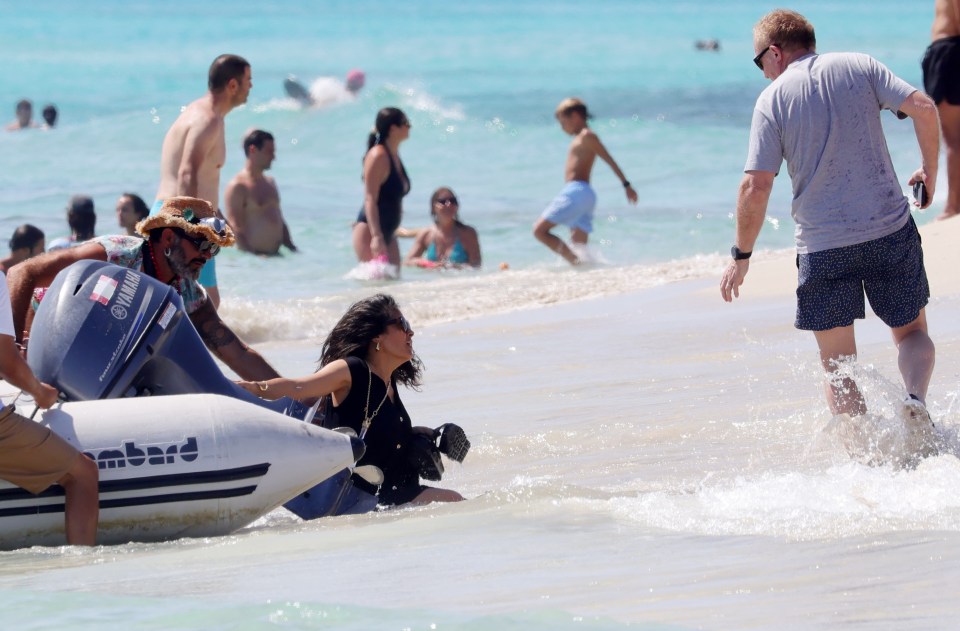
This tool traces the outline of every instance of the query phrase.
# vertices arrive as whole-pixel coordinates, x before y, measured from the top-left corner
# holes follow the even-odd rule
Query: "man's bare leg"
[[[550,249],[560,255],[572,265],[577,265],[580,261],[576,254],[561,239],[550,232],[557,224],[541,218],[534,225],[533,233],[536,239],[545,245]]]
[[[935,347],[927,332],[927,325],[925,317],[925,310],[921,309],[920,313],[914,321],[904,326],[891,329],[894,341],[898,349],[898,364],[907,392],[915,396],[925,403],[927,391],[935,363]]]
[[[65,526],[67,542],[72,545],[95,545],[99,514],[98,469],[96,463],[86,455],[81,455],[67,473],[57,482],[65,489]]]
[[[937,219],[946,219],[960,214],[960,105],[952,105],[943,100],[938,106],[941,122],[945,150],[948,186],[946,202],[943,213]]]
[[[822,367],[829,374],[835,373],[840,362],[846,359],[856,358],[856,345],[853,325],[826,330],[814,332],[819,348]],[[828,378],[825,384],[825,392],[828,405],[834,415],[846,413],[852,417],[861,415],[866,412],[866,406],[861,393],[855,382],[849,378],[845,377],[840,379]]]

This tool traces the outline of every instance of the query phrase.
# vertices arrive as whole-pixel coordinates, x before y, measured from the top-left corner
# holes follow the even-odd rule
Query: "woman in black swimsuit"
[[[397,108],[384,108],[378,112],[374,131],[370,135],[363,166],[363,178],[365,185],[364,203],[353,229],[353,243],[359,262],[366,262],[385,255],[391,264],[400,266],[399,248],[393,234],[400,225],[402,213],[402,198],[410,191],[410,182],[398,153],[400,143],[409,138],[410,124],[405,114]]]
[[[299,378],[278,378],[260,382],[237,382],[251,394],[269,399],[287,396],[298,399],[328,397],[324,427],[352,427],[366,443],[366,451],[357,466],[374,465],[381,469],[384,477],[377,500],[381,506],[460,501],[464,499],[457,491],[427,486],[420,483],[419,470],[410,457],[414,435],[420,433],[433,437],[434,429],[414,426],[397,392],[398,383],[413,388],[419,387],[422,365],[412,346],[414,332],[391,296],[379,294],[353,304],[332,330],[323,344],[318,372]],[[377,493],[377,488],[355,474],[352,481],[356,487],[371,494]]]

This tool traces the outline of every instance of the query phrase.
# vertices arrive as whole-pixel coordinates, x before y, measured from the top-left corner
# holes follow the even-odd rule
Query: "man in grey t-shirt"
[[[908,395],[902,409],[914,435],[921,435],[920,451],[931,453],[932,431],[924,400],[934,364],[934,346],[928,335],[924,309],[930,295],[917,231],[891,162],[880,122],[882,108],[902,112],[913,119],[923,165],[913,173],[908,183],[924,182],[931,200],[936,180],[939,148],[939,123],[934,103],[866,54],[816,54],[814,27],[796,11],[776,10],[763,17],[754,28],[755,63],[772,82],[759,96],[753,116],[748,157],[738,197],[736,239],[731,262],[721,281],[721,294],[728,303],[736,296],[749,268],[749,258],[763,222],[775,175],[785,159],[793,186],[792,214],[795,220],[799,273],[796,328],[814,331],[824,369],[828,372],[827,399],[833,414],[863,415],[867,407],[854,381],[834,374],[842,360],[857,356],[853,322],[864,317],[864,293],[874,312],[890,327],[899,353],[899,364]]]

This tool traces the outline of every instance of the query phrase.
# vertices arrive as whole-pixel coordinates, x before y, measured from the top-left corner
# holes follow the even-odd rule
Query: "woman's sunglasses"
[[[439,205],[446,206],[458,205],[458,199],[455,197],[449,197],[445,198],[438,198],[435,203]]]
[[[397,317],[389,319],[386,324],[388,325],[398,324],[404,333],[408,334],[412,332],[412,328],[407,320],[402,316]]]

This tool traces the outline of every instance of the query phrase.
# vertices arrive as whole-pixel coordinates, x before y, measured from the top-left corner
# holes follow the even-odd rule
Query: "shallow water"
[[[471,498],[469,502],[303,523],[280,509],[232,537],[98,548],[31,549],[0,553],[0,621],[4,628],[292,629],[577,629],[952,628],[958,612],[946,588],[960,580],[959,460],[949,453],[910,468],[866,466],[852,460],[828,426],[813,339],[792,329],[792,301],[778,297],[725,306],[715,290],[733,230],[731,215],[753,101],[765,83],[751,63],[750,28],[767,6],[756,2],[468,3],[327,2],[315,5],[175,2],[106,2],[96,10],[60,1],[33,6],[0,5],[0,49],[15,69],[0,80],[10,104],[22,95],[61,106],[61,129],[3,136],[0,158],[0,234],[29,219],[57,237],[66,200],[74,191],[93,194],[106,232],[116,195],[130,189],[153,196],[161,136],[180,106],[202,93],[204,68],[226,49],[248,56],[255,69],[251,102],[228,117],[225,177],[241,168],[240,137],[254,124],[272,130],[278,138],[277,178],[299,255],[267,260],[228,251],[219,256],[226,321],[286,375],[311,371],[323,337],[350,302],[380,290],[395,294],[416,331],[415,345],[427,367],[423,390],[403,397],[418,424],[456,422],[467,429],[474,447],[463,465],[450,465],[443,483]],[[409,112],[414,134],[401,150],[415,186],[405,205],[409,225],[423,225],[431,189],[450,184],[462,199],[464,219],[480,230],[486,264],[483,271],[435,274],[406,268],[398,284],[343,279],[354,265],[347,234],[360,199],[360,158],[376,109],[397,104]],[[593,124],[642,196],[638,208],[627,207],[620,186],[601,163],[593,175],[600,198],[593,248],[608,263],[571,271],[531,238],[529,226],[560,186],[567,140],[550,116],[557,101],[579,93],[598,114]],[[884,1],[795,4],[817,24],[820,49],[869,51],[916,85],[932,12]],[[940,355],[929,403],[953,453],[957,451],[958,299],[934,298],[929,315]],[[861,385],[879,423],[895,428],[896,361],[885,329],[872,317],[859,326]],[[369,84],[356,102],[304,112],[282,96],[283,77],[341,76],[352,66],[365,69]],[[759,244],[764,251],[790,247],[789,185],[780,182]],[[902,180],[918,160],[910,128],[888,117],[888,141]],[[692,41],[719,36],[721,53],[695,52]]]
[[[693,311],[712,281],[690,281],[629,294],[419,328],[414,341],[428,368],[422,393],[404,393],[412,418],[429,425],[452,420],[467,428],[474,446],[463,465],[449,465],[444,484],[469,496],[469,502],[302,523],[280,509],[232,537],[82,550],[32,549],[0,554],[0,598],[22,623],[55,600],[63,612],[47,618],[92,626],[105,613],[150,628],[329,628],[515,628],[619,628],[631,622],[642,628],[830,628],[868,623],[873,628],[946,628],[957,610],[941,590],[960,578],[960,502],[952,492],[960,481],[960,461],[953,454],[928,459],[912,470],[857,464],[823,428],[829,419],[820,397],[813,341],[782,324],[791,307],[778,301],[718,307],[709,319]],[[898,400],[891,349],[881,325],[871,317],[860,329],[865,366],[861,384],[874,413],[894,419],[884,402]],[[948,377],[956,372],[960,329],[946,318],[957,300],[942,300],[932,320],[942,358],[930,405],[956,450],[957,415]],[[311,361],[314,348],[275,342],[261,349],[287,373]],[[599,354],[613,339],[626,342]]]

